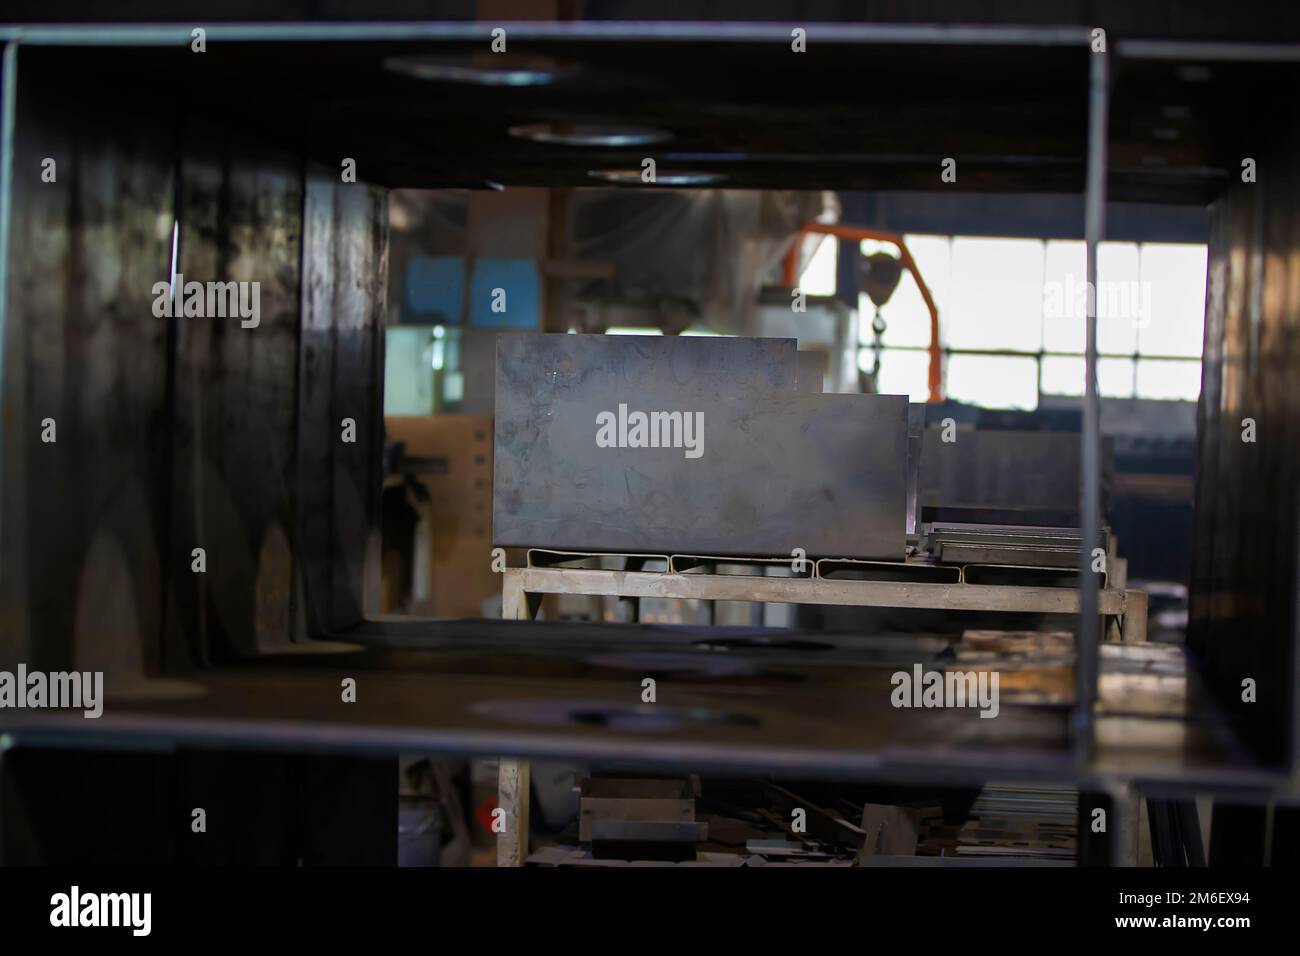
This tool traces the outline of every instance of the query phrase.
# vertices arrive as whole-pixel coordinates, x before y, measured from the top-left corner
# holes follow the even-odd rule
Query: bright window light
[[[947,365],[947,393],[950,398],[990,408],[1033,410],[1038,405],[1037,363],[1034,357],[970,355],[954,354],[949,357]]]
[[[1080,302],[1081,294],[1086,288],[1086,247],[1083,241],[1049,240],[1045,245],[1045,266],[1043,290],[1043,347],[1049,351],[1082,352],[1085,347],[1085,324],[1086,302]]]
[[[1142,352],[1149,354],[1198,358],[1202,355],[1206,291],[1207,247],[1203,245],[1148,243],[1141,247],[1141,276],[1144,284],[1149,285],[1151,302],[1149,320],[1139,327],[1139,345]]]
[[[886,349],[882,352],[878,386],[878,391],[883,394],[906,394],[912,402],[923,402],[928,399],[929,352],[897,349]],[[859,367],[869,371],[874,361],[874,354],[871,349],[862,349],[859,353]]]
[[[1082,356],[1045,355],[1043,359],[1041,387],[1043,394],[1079,396],[1084,395],[1085,361]],[[1102,397],[1131,398],[1134,393],[1134,363],[1132,359],[1111,359],[1103,358],[1098,360],[1098,388]]]
[[[1043,288],[1044,278],[1044,244],[1041,240],[957,237],[952,242],[951,284],[946,311],[941,323],[946,344],[954,348],[1003,348],[1024,351],[1037,351],[1042,343]]]
[[[1086,248],[1082,241],[955,236],[911,235],[904,237],[939,307],[941,339],[946,351],[946,392],[952,398],[991,408],[1033,409],[1040,394],[1082,396],[1087,299]],[[1199,360],[1203,346],[1207,253],[1205,244],[1105,242],[1099,248],[1096,298],[1099,352],[1098,383],[1102,397],[1196,401],[1200,388]],[[929,315],[914,279],[907,272],[881,314],[885,320],[879,390],[923,400],[928,392]],[[859,345],[870,346],[875,307],[861,294],[858,301]],[[860,243],[863,255],[897,250],[890,244],[871,240]],[[965,350],[1041,353],[1041,376],[1037,356],[961,354]],[[870,370],[874,354],[866,347],[859,352],[859,367]]]
[[[804,237],[801,258],[807,262],[799,278],[798,288],[807,295],[834,296],[837,286],[838,238],[833,236],[810,234]],[[810,249],[815,250],[808,259]]]
[[[1137,365],[1137,394],[1139,398],[1151,399],[1196,401],[1199,397],[1201,381],[1201,368],[1198,360],[1165,360],[1139,359]]]
[[[1104,353],[1133,353],[1137,347],[1137,331],[1151,298],[1149,289],[1145,294],[1139,267],[1140,259],[1138,247],[1135,243],[1100,243],[1098,256],[1097,335],[1098,350]]]

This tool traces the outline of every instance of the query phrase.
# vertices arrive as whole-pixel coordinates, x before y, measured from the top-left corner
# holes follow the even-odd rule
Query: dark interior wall
[[[0,463],[0,664],[105,669],[110,681],[273,647],[299,635],[343,629],[360,619],[366,551],[377,547],[387,223],[384,191],[362,183],[341,183],[338,170],[310,170],[304,158],[185,113],[174,90],[115,88],[112,79],[79,77],[67,50],[22,48],[18,68],[13,200],[2,376],[4,427]],[[177,269],[188,281],[258,282],[260,323],[243,329],[239,317],[155,317],[153,285],[170,277],[173,223],[180,221]],[[343,417],[356,419],[356,443],[341,441]],[[44,157],[56,159],[57,181],[41,182]],[[192,572],[192,549],[206,550],[207,572]],[[55,419],[57,442],[41,441],[44,418]]]
[[[158,633],[162,613],[160,543],[165,531],[168,325],[152,315],[152,284],[167,277],[174,183],[171,132],[159,115],[109,113],[85,90],[78,102],[56,89],[49,73],[50,57],[31,55],[19,67],[2,377],[3,431],[0,537],[0,660],[54,670],[72,665],[76,631],[101,625],[118,647],[89,659],[144,667],[142,635]],[[42,182],[43,159],[54,159],[55,182]],[[44,419],[54,419],[54,442],[42,442]]]
[[[1297,750],[1297,654],[1300,613],[1297,606],[1300,529],[1300,115],[1293,105],[1277,104],[1288,116],[1278,117],[1279,142],[1260,158],[1258,183],[1235,183],[1212,208],[1202,393],[1198,420],[1199,448],[1189,641],[1217,698],[1262,758],[1295,766]],[[1242,702],[1242,681],[1249,677],[1257,682],[1257,702]],[[1245,418],[1254,420],[1255,442],[1243,441]]]

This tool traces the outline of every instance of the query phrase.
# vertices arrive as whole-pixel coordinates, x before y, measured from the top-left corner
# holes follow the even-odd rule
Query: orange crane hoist
[[[891,243],[899,250],[901,263],[913,276],[930,315],[930,332],[928,386],[930,404],[943,401],[942,356],[939,333],[938,311],[931,294],[902,236],[891,232],[851,226],[813,222],[806,225],[800,230],[785,260],[785,284],[793,288],[798,282],[797,272],[799,255],[803,238],[810,234],[830,235],[847,241],[858,242],[868,239]]]

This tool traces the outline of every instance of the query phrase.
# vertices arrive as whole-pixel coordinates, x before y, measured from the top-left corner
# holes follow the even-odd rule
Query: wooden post
[[[1122,619],[1121,631],[1123,643],[1144,643],[1147,639],[1148,615],[1148,595],[1144,590],[1125,590],[1125,609]]]
[[[497,834],[497,866],[502,867],[517,867],[522,865],[528,853],[529,834],[530,764],[527,760],[501,758],[499,762],[498,793],[498,807],[504,810],[504,832]]]
[[[497,833],[497,866],[502,867],[522,866],[528,852],[529,832],[530,764],[527,760],[500,758],[498,774],[498,808],[504,810],[504,832]],[[521,569],[506,569],[503,573],[503,598],[502,615],[504,619],[526,620],[531,618],[528,593],[524,592]]]

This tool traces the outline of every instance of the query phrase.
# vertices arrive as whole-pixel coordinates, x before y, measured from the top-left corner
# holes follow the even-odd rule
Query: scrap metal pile
[[[748,866],[867,866],[955,859],[1012,862],[1022,865],[1071,865],[1076,857],[1077,791],[1067,788],[990,785],[978,790],[887,789],[790,782],[648,778],[591,777],[582,782],[579,821],[528,857],[528,866],[683,865],[717,867]]]

